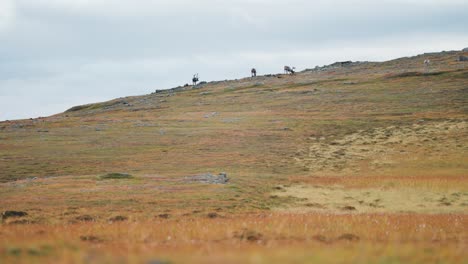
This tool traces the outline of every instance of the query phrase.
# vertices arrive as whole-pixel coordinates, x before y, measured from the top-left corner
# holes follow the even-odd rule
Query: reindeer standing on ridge
[[[194,75],[192,79],[193,85],[195,86],[199,80],[198,73]]]
[[[285,66],[284,67],[284,72],[287,74],[291,74],[291,75],[295,73],[295,67]]]
[[[252,68],[251,71],[251,77],[256,77],[256,73],[257,73],[255,68]]]

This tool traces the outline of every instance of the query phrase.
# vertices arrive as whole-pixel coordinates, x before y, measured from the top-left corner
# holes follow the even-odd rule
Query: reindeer
[[[291,74],[291,75],[295,73],[295,67],[285,66],[284,67],[284,72],[287,74]]]
[[[425,59],[427,60],[424,60],[424,64],[427,68],[431,63],[432,62],[428,59]]]
[[[193,76],[192,80],[194,87],[196,85],[199,80],[198,73],[194,75]]]
[[[256,73],[257,73],[255,68],[252,68],[251,71],[251,77],[256,77]]]

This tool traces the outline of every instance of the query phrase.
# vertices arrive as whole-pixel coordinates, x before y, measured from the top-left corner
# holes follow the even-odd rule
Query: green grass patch
[[[123,104],[123,101],[119,100],[117,101],[113,100],[113,101],[98,103],[90,104],[75,106],[65,111],[66,112],[74,112],[84,110],[92,110],[101,109],[118,105]]]
[[[103,175],[99,177],[101,180],[114,179],[133,179],[134,177],[132,175],[124,173],[109,173],[104,175]]]

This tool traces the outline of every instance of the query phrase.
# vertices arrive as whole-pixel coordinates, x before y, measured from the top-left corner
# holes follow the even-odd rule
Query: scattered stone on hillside
[[[459,61],[468,61],[468,56],[459,56]]]
[[[109,218],[109,222],[119,222],[128,220],[129,219],[125,216],[121,216],[120,215],[113,217]]]
[[[21,217],[29,215],[26,212],[22,211],[4,211],[3,213],[2,211],[1,218],[4,219],[5,219],[13,217]]]
[[[218,115],[218,112],[212,112],[210,113],[206,114],[205,113],[204,118],[210,118],[215,116]]]
[[[222,172],[217,175],[212,175],[211,173],[203,174],[200,175],[188,176],[184,178],[185,181],[194,182],[204,183],[209,184],[227,184],[229,180],[229,179],[226,173]]]
[[[326,206],[323,205],[319,203],[306,203],[305,205],[306,207],[310,207],[322,209],[326,209]]]
[[[347,211],[353,211],[357,209],[353,206],[345,206],[340,209]]]
[[[102,242],[103,240],[96,236],[90,235],[86,236],[80,236],[80,239],[83,241],[92,242],[99,243],[97,242]]]
[[[221,122],[226,123],[233,123],[238,122],[243,119],[241,118],[226,118],[221,120],[223,121]]]
[[[158,125],[149,123],[142,123],[140,122],[135,124],[132,126],[137,127],[155,127]]]
[[[335,69],[339,68],[353,66],[367,63],[369,62],[362,62],[358,61],[354,62],[350,61],[344,61],[342,62],[336,62],[332,64],[328,65],[325,65],[321,67],[319,66],[314,67],[316,68],[310,69],[306,69],[304,70],[305,72],[310,71],[326,71],[331,69]]]
[[[275,190],[285,191],[285,189],[281,186],[276,186],[272,188]]]
[[[210,212],[212,213],[208,213],[207,216],[209,218],[216,218],[220,216],[220,215],[215,212]]]
[[[158,217],[164,219],[168,219],[170,216],[171,215],[166,213],[164,214],[159,214]]]
[[[95,221],[95,218],[89,215],[83,215],[76,217],[75,220],[84,222],[88,222]]]
[[[203,81],[199,83],[196,85],[192,87],[195,89],[199,89],[207,85],[207,82],[205,81]]]
[[[341,62],[336,62],[330,65],[330,66],[335,67],[339,67],[348,66],[352,64],[354,62],[350,61],[345,61]]]
[[[465,52],[468,52],[468,46],[467,48],[465,48],[461,51]]]

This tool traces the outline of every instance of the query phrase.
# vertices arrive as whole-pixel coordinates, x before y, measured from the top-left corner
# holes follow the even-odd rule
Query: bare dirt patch
[[[280,211],[301,212],[319,212],[350,213],[457,213],[466,213],[468,201],[468,192],[464,191],[446,191],[425,189],[405,188],[372,188],[350,189],[344,188],[340,186],[297,186],[285,187],[286,191],[274,193],[279,196],[295,197],[297,202],[279,209]]]

